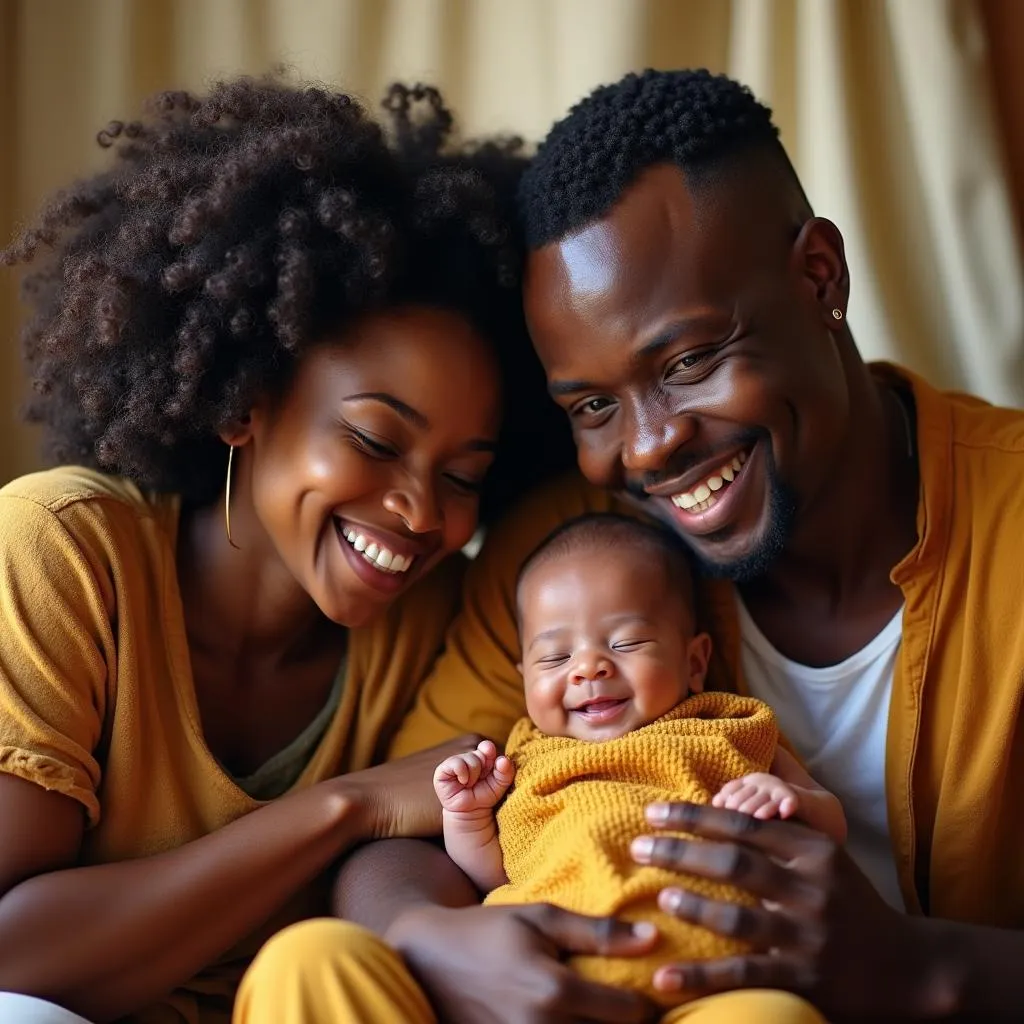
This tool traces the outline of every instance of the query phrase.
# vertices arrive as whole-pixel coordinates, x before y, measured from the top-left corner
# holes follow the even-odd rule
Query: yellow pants
[[[350,923],[333,919],[316,919],[291,926],[278,934],[265,945],[241,981],[232,1024],[436,1024],[436,1018],[426,998],[406,968],[401,958],[375,934]],[[713,995],[669,1011],[662,1019],[663,1023],[685,1021],[689,1024],[824,1024],[823,1019],[808,1003],[786,992],[752,990]]]

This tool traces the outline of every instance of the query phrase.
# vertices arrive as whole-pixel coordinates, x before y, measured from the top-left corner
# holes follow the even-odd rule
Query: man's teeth
[[[747,459],[747,452],[740,452],[730,463],[723,465],[692,491],[679,494],[672,497],[672,502],[678,507],[693,513],[703,512],[713,507],[719,499],[715,493],[733,481]]]
[[[343,536],[357,552],[361,553],[364,559],[381,571],[397,574],[406,572],[414,561],[414,556],[405,556],[398,554],[375,542],[370,541],[362,534],[346,526],[342,531]]]

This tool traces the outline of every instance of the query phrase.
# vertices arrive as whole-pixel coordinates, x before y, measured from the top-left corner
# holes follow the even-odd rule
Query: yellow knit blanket
[[[679,886],[720,901],[749,902],[749,898],[732,887],[633,863],[629,851],[631,840],[650,831],[643,812],[648,803],[681,800],[706,804],[725,782],[749,773],[769,770],[779,735],[771,708],[756,700],[725,693],[711,692],[692,696],[657,721],[617,739],[598,743],[541,734],[527,718],[517,722],[506,749],[518,768],[514,786],[496,815],[508,883],[488,895],[487,904],[551,903],[581,913],[652,921],[660,930],[659,944],[650,956],[637,959],[576,956],[570,962],[584,975],[607,984],[643,991],[663,1004],[677,1005],[691,997],[684,994],[667,999],[651,987],[652,972],[661,964],[731,955],[745,948],[741,944],[664,914],[656,906],[657,893],[666,885]]]

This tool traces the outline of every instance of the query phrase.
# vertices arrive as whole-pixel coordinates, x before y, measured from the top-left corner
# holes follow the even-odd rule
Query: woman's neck
[[[327,619],[289,571],[254,516],[247,513],[242,502],[232,513],[232,531],[239,548],[229,544],[225,528],[223,496],[214,504],[183,511],[178,533],[177,568],[190,645],[235,661],[255,659],[283,664],[318,656],[329,645],[337,645],[343,630]]]

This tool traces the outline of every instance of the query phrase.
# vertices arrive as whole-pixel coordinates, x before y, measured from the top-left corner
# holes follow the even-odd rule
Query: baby
[[[650,803],[685,800],[741,811],[759,818],[797,818],[843,843],[847,826],[838,798],[821,788],[779,744],[774,716],[767,704],[749,698],[702,690],[712,645],[707,635],[696,631],[692,577],[686,550],[670,532],[626,517],[607,514],[583,516],[556,530],[524,563],[517,584],[517,607],[528,718],[515,725],[503,757],[489,741],[441,763],[433,780],[442,808],[446,851],[493,903],[553,903],[576,912],[656,922],[660,935],[658,948],[646,959],[573,957],[574,968],[597,981],[641,990],[664,1005],[678,1006],[693,995],[660,992],[651,985],[656,967],[672,962],[731,955],[744,946],[668,915],[656,907],[660,889],[682,884],[713,899],[749,903],[751,898],[728,886],[633,863],[629,851],[631,840],[647,830],[643,809]]]

